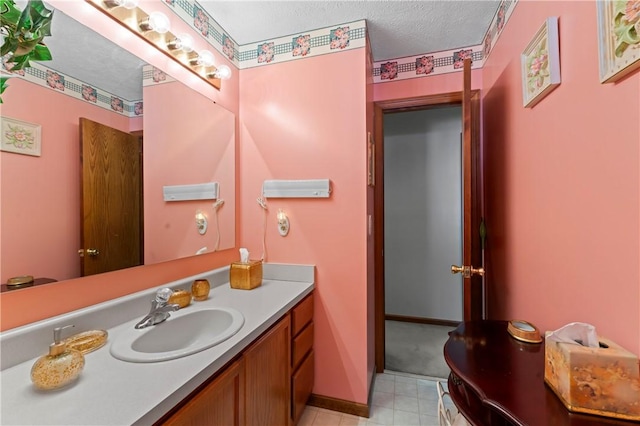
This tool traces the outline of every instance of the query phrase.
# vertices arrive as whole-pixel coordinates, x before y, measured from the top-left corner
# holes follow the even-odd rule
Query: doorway
[[[481,256],[479,237],[472,229],[477,229],[480,222],[479,203],[479,126],[480,122],[479,105],[479,91],[470,89],[470,71],[465,68],[464,91],[420,97],[377,102],[374,106],[374,138],[376,142],[375,159],[375,181],[384,183],[384,154],[385,150],[384,129],[384,115],[388,114],[458,105],[462,105],[461,121],[463,128],[462,148],[463,192],[463,260],[465,264],[481,264],[478,260]],[[375,360],[376,372],[380,373],[384,371],[385,361],[385,265],[384,259],[385,237],[384,203],[385,197],[383,185],[376,185],[374,189],[374,234],[373,249],[375,340]],[[479,277],[473,274],[465,274],[462,287],[463,297],[463,318],[465,321],[482,318],[482,282],[478,283]],[[445,268],[456,260],[452,259]]]
[[[458,275],[452,275],[448,267],[452,262],[459,263],[462,258],[462,139],[461,105],[445,105],[421,110],[384,113],[384,191],[385,335],[385,369],[401,372],[444,378],[448,373],[442,350],[448,334],[462,319],[462,278]]]

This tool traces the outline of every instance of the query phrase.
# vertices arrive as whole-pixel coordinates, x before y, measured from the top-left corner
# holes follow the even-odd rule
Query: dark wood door
[[[143,264],[142,249],[142,205],[141,201],[142,185],[141,146],[140,138],[131,134],[120,131],[84,118],[80,118],[81,203],[81,275],[86,276],[135,266]]]
[[[481,244],[479,231],[481,219],[480,214],[480,145],[480,97],[479,92],[471,92],[471,60],[467,58],[464,62],[463,77],[462,110],[463,136],[463,252],[463,265],[469,267],[471,271],[476,271],[469,274],[463,273],[464,320],[468,321],[483,318],[483,277]]]

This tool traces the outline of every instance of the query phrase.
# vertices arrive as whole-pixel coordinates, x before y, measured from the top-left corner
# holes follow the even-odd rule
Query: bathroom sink
[[[244,323],[244,316],[237,309],[218,307],[191,311],[187,309],[174,312],[169,319],[159,324],[142,329],[136,329],[132,326],[114,339],[110,348],[110,352],[114,357],[124,361],[145,363],[170,360],[190,355],[214,346],[230,338],[240,330]]]

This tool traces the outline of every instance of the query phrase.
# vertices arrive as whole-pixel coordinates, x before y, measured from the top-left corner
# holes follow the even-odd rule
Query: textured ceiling
[[[52,22],[51,37],[47,37],[45,41],[51,52],[53,57],[51,61],[41,62],[46,67],[50,67],[55,70],[130,101],[142,99],[142,68],[146,63],[124,49],[96,33],[58,10],[55,10]]]
[[[465,1],[444,0],[434,1],[401,1],[395,0],[377,1],[243,1],[199,0],[198,2],[224,29],[240,45],[249,44],[359,20],[366,20],[368,32],[375,61],[416,55],[471,46],[481,44],[484,36],[499,5],[499,0]],[[142,99],[142,61],[131,54],[60,12],[56,11],[53,19],[52,34],[46,41],[55,60],[42,64],[128,100]]]
[[[468,1],[441,0],[437,1],[271,1],[236,1],[200,0],[199,4],[241,45],[257,42],[279,37],[298,34],[302,32],[365,19],[375,61],[422,54],[481,44],[484,36],[499,5],[498,0]]]

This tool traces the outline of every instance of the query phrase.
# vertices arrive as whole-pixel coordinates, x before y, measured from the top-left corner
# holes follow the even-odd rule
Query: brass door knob
[[[451,265],[451,273],[454,274],[461,273],[464,271],[464,267],[453,265]]]
[[[86,251],[87,255],[91,256],[95,256],[94,257],[99,255],[99,250],[97,249],[87,249]]]
[[[468,278],[473,275],[477,275],[484,276],[485,272],[484,268],[474,268],[471,266],[463,266],[451,265],[451,273],[453,274],[462,273],[464,278]]]
[[[485,275],[485,271],[484,268],[481,267],[476,269],[476,268],[471,267],[471,274],[474,275],[478,275],[483,276]]]

